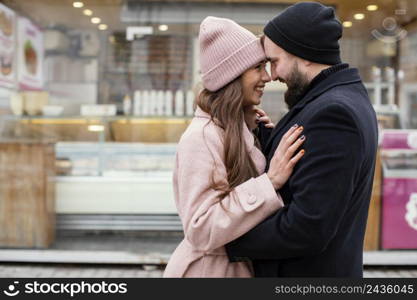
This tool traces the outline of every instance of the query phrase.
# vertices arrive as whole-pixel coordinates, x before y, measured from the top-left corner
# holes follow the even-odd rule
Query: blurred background
[[[160,277],[170,255],[182,238],[182,229],[174,203],[171,179],[177,142],[192,118],[194,98],[200,87],[198,32],[200,22],[208,15],[231,18],[259,36],[266,22],[297,0],[190,0],[186,1],[120,0],[86,0],[82,1],[58,0],[0,0],[0,229],[0,277],[33,276],[112,277]],[[345,29],[341,43],[343,61],[358,68],[377,112],[380,129],[378,160],[365,242],[364,264],[366,277],[417,277],[417,2],[412,0],[322,0],[323,4],[333,6]],[[279,83],[267,84],[262,106],[276,123],[286,112],[283,96],[286,86]]]

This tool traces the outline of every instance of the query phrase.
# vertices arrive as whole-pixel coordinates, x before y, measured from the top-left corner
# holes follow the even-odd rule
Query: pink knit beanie
[[[200,26],[199,38],[200,48],[200,62],[203,84],[205,88],[211,91],[216,91],[229,83],[238,77],[249,68],[266,59],[265,54],[260,41],[255,35],[235,22],[229,19],[213,17],[209,16],[204,19]]]

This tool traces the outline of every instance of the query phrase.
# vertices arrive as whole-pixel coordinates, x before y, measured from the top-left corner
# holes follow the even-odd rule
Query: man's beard
[[[285,94],[285,102],[290,110],[297,104],[297,103],[301,101],[308,88],[310,83],[306,75],[301,73],[298,68],[298,64],[294,63],[293,67],[289,76],[287,80],[285,81],[287,85],[288,89]]]

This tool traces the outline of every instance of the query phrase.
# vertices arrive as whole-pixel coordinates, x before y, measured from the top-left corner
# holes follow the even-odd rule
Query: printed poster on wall
[[[19,88],[23,90],[41,90],[43,86],[43,55],[44,50],[43,43],[43,34],[39,27],[38,27],[29,20],[21,17],[18,20],[18,55],[19,59],[18,68],[18,76]]]
[[[16,36],[15,29],[15,21],[16,15],[12,10],[0,3],[0,86],[5,87],[11,88],[15,86],[16,80],[15,74],[16,70],[15,63],[15,40]]]

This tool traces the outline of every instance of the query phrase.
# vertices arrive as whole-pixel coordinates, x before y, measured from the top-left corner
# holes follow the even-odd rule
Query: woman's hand
[[[273,185],[276,190],[281,189],[292,173],[295,165],[301,159],[305,152],[304,150],[299,151],[296,155],[294,155],[300,146],[304,143],[305,139],[304,135],[300,137],[303,130],[302,126],[295,125],[290,128],[281,140],[271,160],[269,169],[267,174]]]

